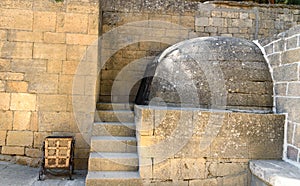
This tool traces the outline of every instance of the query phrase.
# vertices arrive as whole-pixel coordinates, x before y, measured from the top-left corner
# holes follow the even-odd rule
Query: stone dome
[[[147,68],[145,75],[149,77],[151,81],[142,81],[139,93],[144,92],[145,102],[152,105],[161,105],[191,107],[198,107],[208,109],[215,109],[245,111],[271,112],[273,105],[273,85],[268,66],[260,49],[255,43],[242,39],[227,37],[202,37],[181,42],[172,46],[166,50],[152,63]],[[146,82],[150,86],[143,86]]]

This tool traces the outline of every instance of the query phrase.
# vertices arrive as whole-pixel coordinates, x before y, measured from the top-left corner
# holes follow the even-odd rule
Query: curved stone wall
[[[300,165],[299,161],[300,159],[300,119],[299,115],[300,97],[300,77],[299,73],[300,55],[300,26],[296,26],[287,31],[280,34],[275,37],[267,39],[261,40],[260,39],[260,43],[264,49],[273,75],[275,91],[274,98],[277,113],[287,113],[286,124],[286,131],[285,146],[284,150],[283,159],[295,164],[299,167]]]
[[[266,62],[260,49],[252,42],[242,39],[227,37],[207,37],[203,38],[197,38],[182,42],[171,47],[164,51],[157,61],[154,62],[157,66],[151,86],[149,97],[149,104],[156,105],[166,104],[172,106],[188,106],[213,109],[221,109],[238,110],[271,112],[273,104],[272,96],[273,92],[272,79]]]

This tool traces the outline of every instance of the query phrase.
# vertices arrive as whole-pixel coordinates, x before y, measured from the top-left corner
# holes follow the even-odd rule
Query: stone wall
[[[299,157],[300,149],[300,119],[299,115],[300,99],[300,78],[299,73],[300,55],[300,27],[298,26],[293,28],[274,37],[269,39],[261,40],[260,42],[264,49],[266,53],[266,58],[268,59],[272,74],[275,88],[276,113],[287,113],[286,127],[286,131],[285,148],[284,158],[293,162],[298,162],[299,166],[300,156]]]
[[[92,124],[94,115],[96,91],[97,61],[93,59],[97,53],[90,52],[88,56],[84,54],[87,49],[98,37],[98,0],[82,1],[70,0],[58,3],[53,0],[0,0],[0,7],[0,125],[0,159],[11,160],[20,163],[35,166],[40,159],[42,142],[47,135],[72,135],[76,137],[75,164],[77,168],[86,168],[89,150],[89,146],[85,139],[88,139],[89,128]]]
[[[144,184],[149,185],[225,185],[229,186],[236,185],[250,185],[250,172],[248,168],[248,162],[252,159],[281,159],[283,146],[284,124],[285,115],[263,114],[255,114],[226,112],[220,111],[216,112],[202,111],[198,109],[188,109],[140,106],[135,107],[137,131],[138,147],[140,166],[140,174]]]
[[[268,37],[286,30],[300,23],[300,12],[299,7],[295,6],[269,5],[261,5],[248,3],[226,2],[210,2],[204,3],[192,1],[156,0],[147,1],[125,0],[101,0],[101,33],[103,37],[101,54],[102,58],[101,85],[100,101],[106,101],[121,102],[134,101],[136,90],[145,70],[145,65],[161,52],[167,47],[184,40],[201,36],[227,36],[247,39],[250,40]],[[130,71],[131,77],[115,78],[123,71]],[[122,91],[111,91],[113,86],[119,87]],[[125,70],[120,69],[127,66],[132,63],[136,63]],[[130,84],[133,80],[132,86],[123,86]]]

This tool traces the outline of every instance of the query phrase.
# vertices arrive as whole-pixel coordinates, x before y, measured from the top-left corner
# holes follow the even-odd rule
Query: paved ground
[[[85,184],[86,171],[75,171],[75,172],[74,176],[73,174],[74,180],[69,180],[68,181],[67,176],[54,176],[48,175],[46,176],[44,181],[38,181],[37,182],[39,169],[37,168],[32,168],[30,167],[13,164],[14,163],[0,161],[0,186],[55,186],[84,186]]]

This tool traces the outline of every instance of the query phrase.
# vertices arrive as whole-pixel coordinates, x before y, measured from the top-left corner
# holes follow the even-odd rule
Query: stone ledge
[[[250,169],[253,175],[257,177],[268,184],[272,185],[273,186],[299,186],[300,184],[300,169],[293,165],[289,163],[283,161],[277,160],[253,160],[255,161],[250,161]]]

